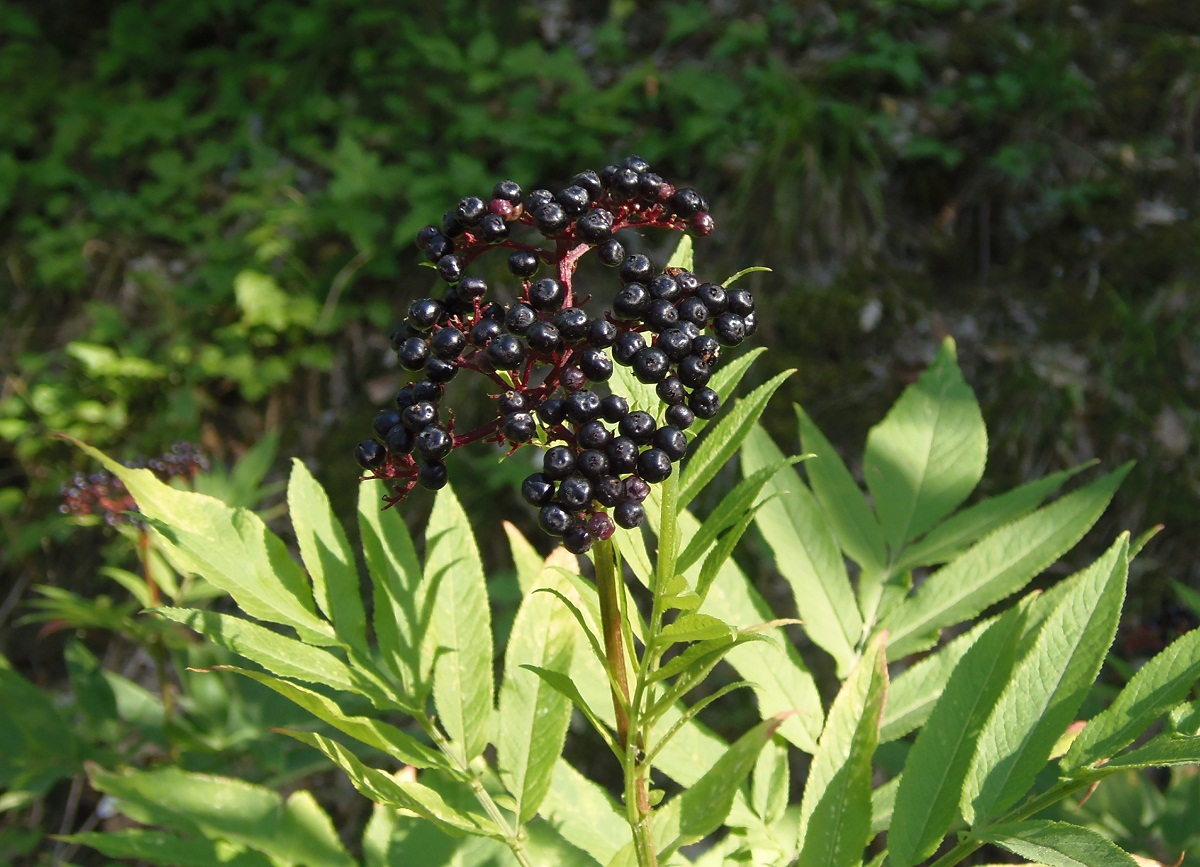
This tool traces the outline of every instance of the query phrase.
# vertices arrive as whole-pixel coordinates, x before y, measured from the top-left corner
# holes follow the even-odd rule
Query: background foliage
[[[472,3],[450,0],[436,8],[345,0],[50,1],[0,4],[0,292],[7,303],[0,341],[0,587],[0,651],[38,685],[62,683],[64,640],[14,625],[38,583],[95,595],[105,536],[70,526],[56,513],[58,485],[85,463],[48,433],[62,430],[123,456],[160,453],[175,438],[197,439],[223,465],[275,430],[284,455],[302,455],[329,486],[339,515],[354,503],[356,472],[348,451],[399,381],[385,339],[397,311],[434,281],[417,268],[411,234],[464,194],[485,191],[500,177],[548,185],[632,151],[710,195],[719,230],[700,254],[715,274],[766,263],[775,273],[750,277],[765,305],[761,377],[794,365],[801,371],[785,386],[845,454],[858,454],[865,430],[951,333],[991,431],[988,483],[1000,488],[1098,456],[1109,466],[1140,458],[1100,533],[1161,519],[1168,528],[1138,560],[1129,610],[1153,625],[1168,603],[1165,577],[1200,587],[1200,565],[1187,541],[1200,533],[1200,159],[1200,6],[1163,0],[1067,4],[1018,0],[878,0],[874,2]],[[511,497],[513,514],[528,519],[492,459],[479,458],[477,498]],[[91,654],[133,662],[90,634]],[[772,430],[792,437],[786,412]]]

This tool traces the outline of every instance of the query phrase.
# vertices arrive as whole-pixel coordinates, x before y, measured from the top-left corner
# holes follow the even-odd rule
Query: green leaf
[[[1029,653],[1018,663],[990,718],[983,728],[960,803],[963,816],[972,824],[999,814],[1025,794],[1049,756],[1053,746],[1073,718],[1096,677],[1114,637],[1124,596],[1128,565],[1128,534],[1123,534],[1098,561],[1071,580],[1072,587],[1046,621]]]
[[[801,407],[795,406],[802,450],[815,453],[815,460],[809,461],[805,469],[813,495],[821,505],[843,550],[866,571],[881,572],[887,563],[887,550],[880,525],[857,483],[835,449]]]
[[[899,783],[888,838],[889,863],[897,867],[910,867],[932,854],[955,819],[962,790],[976,747],[979,733],[1003,691],[1017,657],[1018,641],[1024,628],[1027,604],[1020,604],[986,624],[962,650],[929,717],[910,750]]]
[[[751,781],[751,804],[755,813],[768,825],[776,822],[781,818],[788,805],[790,782],[788,755],[789,751],[786,741],[776,738],[764,748],[757,759]]]
[[[690,271],[694,269],[694,248],[691,236],[683,234],[680,238],[665,268],[679,268]]]
[[[231,671],[259,682],[303,708],[324,722],[361,742],[406,764],[419,768],[439,768],[448,770],[451,766],[439,751],[419,741],[392,725],[367,717],[346,714],[336,702],[318,693],[290,682],[261,673],[233,666],[217,666],[219,670]]]
[[[855,649],[863,628],[843,558],[823,512],[803,482],[793,470],[783,469],[763,488],[762,497],[774,497],[759,508],[755,521],[773,553],[776,566],[791,587],[800,615],[809,638],[833,656],[841,677],[854,665]],[[783,458],[782,454],[762,428],[756,428],[747,441],[742,453],[743,472],[748,475]]]
[[[522,595],[532,592],[536,580],[542,571],[543,559],[534,547],[515,525],[508,521],[503,521],[502,524],[509,541],[510,550],[517,575],[517,579]]]
[[[785,718],[779,732],[798,748],[812,753],[823,719],[823,711],[816,685],[801,656],[791,642],[784,642],[782,652],[773,642],[749,641],[732,649],[726,658],[742,677],[753,685],[760,715],[764,718],[790,711],[796,712]],[[732,623],[757,623],[774,617],[771,609],[733,559],[723,559],[717,563],[712,582],[705,592],[705,607]],[[681,510],[677,519],[679,538],[685,546],[698,530],[699,522],[686,510]],[[660,517],[658,508],[647,508],[647,516],[651,529],[656,529]],[[694,565],[686,571],[686,577],[695,582],[699,569]],[[657,503],[657,492],[652,490],[650,503]]]
[[[530,592],[524,599],[515,618],[505,656],[505,676],[499,695],[499,735],[497,743],[497,768],[506,787],[513,796],[518,822],[524,824],[535,815],[551,784],[551,777],[563,747],[571,715],[571,702],[523,666],[529,664],[566,675],[569,671],[574,648],[574,623],[570,611],[549,593]],[[557,589],[561,594],[574,591],[549,559],[533,586]]]
[[[736,388],[743,380],[750,366],[767,350],[763,347],[756,347],[721,365],[713,374],[708,386],[718,393],[723,404],[727,403]],[[708,424],[708,420],[696,418],[691,429],[698,431]]]
[[[332,627],[317,617],[308,585],[299,566],[288,556],[283,542],[268,530],[258,515],[244,509],[233,509],[212,498],[175,489],[157,479],[150,470],[126,468],[91,447],[75,443],[123,481],[159,537],[156,544],[179,571],[198,574],[233,597],[243,611],[258,619],[294,627],[306,641],[325,644],[334,642]]]
[[[986,536],[959,557],[931,575],[912,597],[884,618],[880,627],[889,631],[891,637],[890,656],[895,659],[924,648],[939,629],[973,617],[992,604],[1021,589],[1027,582],[1077,543],[1102,513],[1132,464],[1127,464],[1092,483]]]
[[[999,495],[985,499],[963,509],[932,530],[918,542],[905,548],[899,558],[895,569],[900,570],[949,562],[985,535],[1027,514],[1049,496],[1059,490],[1064,483],[1078,473],[1097,462],[1090,461],[1025,484]]]
[[[583,697],[571,677],[556,671],[525,663],[523,667],[536,675],[551,688],[566,698],[580,710],[596,730],[605,740],[615,755],[620,758],[623,752],[618,746],[608,726]]]
[[[750,273],[759,272],[772,272],[771,268],[763,266],[751,266],[737,272],[725,280],[722,286],[727,287],[731,285],[742,277]]]
[[[155,613],[180,623],[200,633],[217,645],[254,662],[276,675],[328,686],[343,691],[362,693],[364,688],[343,661],[329,652],[279,634],[241,618],[212,612],[189,609],[159,608]]]
[[[326,492],[317,482],[302,461],[294,457],[287,495],[289,510],[303,561],[309,572],[317,605],[334,626],[340,639],[359,652],[366,653],[367,646],[365,616],[356,564],[342,526],[333,515]]]
[[[762,468],[741,481],[724,498],[706,519],[679,555],[676,565],[677,570],[685,571],[703,555],[720,535],[736,525],[750,511],[762,488],[772,477],[784,467],[804,460],[806,456],[795,456]]]
[[[661,630],[660,635],[659,646],[664,647],[671,644],[719,639],[735,639],[738,630],[713,615],[689,613],[682,616]]]
[[[1188,696],[1200,676],[1200,628],[1179,638],[1141,667],[1108,708],[1089,721],[1061,761],[1062,769],[1068,773],[1114,755],[1129,745],[1156,720]]]
[[[57,837],[60,841],[87,846],[110,858],[142,860],[152,864],[174,867],[211,867],[216,864],[225,867],[272,867],[275,862],[263,854],[223,840],[211,840],[193,836],[187,838],[164,832],[127,828],[113,833],[87,832]]]
[[[428,525],[425,579],[428,594],[433,592],[431,632],[435,650],[433,694],[440,721],[467,761],[481,754],[489,742],[493,701],[493,645],[486,583],[477,547],[466,516],[450,487],[439,491]]]
[[[409,693],[415,696],[427,695],[428,671],[422,668],[421,646],[429,628],[429,607],[425,604],[421,569],[414,546],[399,510],[382,511],[379,482],[363,481],[359,488],[358,515],[361,543],[373,590],[373,627],[383,662]]]
[[[461,811],[449,805],[438,792],[417,782],[397,777],[365,765],[342,745],[319,734],[289,730],[280,730],[285,734],[320,750],[332,761],[346,772],[355,788],[372,801],[398,809],[409,810],[428,820],[447,833],[502,838],[502,832],[491,820],[481,815]]]
[[[685,508],[737,451],[755,426],[772,395],[794,371],[788,370],[776,376],[736,402],[702,440],[686,464],[680,477],[679,508]]]
[[[902,737],[925,723],[942,695],[950,676],[964,655],[995,620],[991,618],[977,624],[942,647],[911,665],[891,681],[881,732],[881,743],[886,743]]]
[[[781,724],[782,718],[777,716],[764,720],[738,739],[705,774],[678,795],[679,827],[678,836],[660,850],[664,856],[674,852],[681,846],[697,842],[718,829],[728,817],[734,798],[754,767],[759,753]]]
[[[1139,748],[1119,756],[1101,768],[1105,773],[1124,768],[1138,768],[1168,766],[1183,764],[1200,764],[1200,736],[1189,736],[1172,733],[1167,733],[1154,738]]]
[[[1029,861],[1035,861],[1051,867],[1136,867],[1136,863],[1130,855],[1092,829],[1061,822],[1031,820],[997,825],[975,835],[979,839],[998,845]]]
[[[798,867],[857,867],[861,862],[870,834],[872,761],[877,744],[888,678],[884,642],[881,635],[869,646],[842,686],[830,709],[806,782],[800,810]]]
[[[983,420],[974,396],[957,366],[954,341],[948,337],[934,361],[914,385],[907,388],[882,422],[869,432],[864,460],[864,476],[873,497],[885,538],[894,553],[899,551],[904,543],[933,526],[966,498],[981,478],[986,460],[987,438]]]
[[[606,864],[630,839],[630,829],[618,807],[604,789],[581,774],[561,758],[554,767],[550,788],[539,812],[541,818],[555,828],[564,838],[593,857],[601,864]]]
[[[238,779],[193,773],[170,767],[146,771],[110,772],[94,764],[88,764],[88,776],[94,788],[115,798],[117,809],[141,824],[160,825],[174,831],[231,841],[261,851],[277,863],[289,865],[350,865],[354,862],[344,850],[329,819],[306,792],[296,792],[285,802],[276,792]]]

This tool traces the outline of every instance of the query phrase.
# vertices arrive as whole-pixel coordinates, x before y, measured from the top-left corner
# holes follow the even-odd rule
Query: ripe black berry
[[[503,329],[500,323],[491,319],[481,319],[472,329],[470,335],[470,342],[474,345],[480,347],[484,346],[491,340],[502,333]]]
[[[743,317],[745,328],[745,335],[748,337],[754,334],[758,328],[757,314],[754,312],[750,312]]]
[[[578,217],[586,211],[590,202],[590,196],[587,190],[581,186],[571,185],[558,192],[554,199],[570,217]]]
[[[526,333],[526,340],[530,348],[538,353],[551,354],[558,351],[562,348],[562,340],[557,328],[553,324],[543,321],[539,321],[532,324]]]
[[[509,226],[503,217],[498,214],[488,214],[478,223],[477,232],[484,241],[491,244],[496,244],[507,238],[510,232]]]
[[[688,405],[697,418],[710,419],[716,415],[720,407],[720,399],[715,391],[708,387],[704,387],[695,390],[689,398]]]
[[[515,205],[521,202],[522,195],[521,186],[511,179],[498,182],[493,189],[493,198],[507,201]]]
[[[653,441],[655,447],[663,451],[673,462],[681,460],[686,453],[687,445],[687,438],[681,429],[670,425],[659,428],[656,432]]]
[[[625,480],[625,495],[628,500],[639,503],[645,500],[650,491],[650,484],[638,476],[631,476]]]
[[[717,339],[723,346],[735,346],[741,343],[745,336],[745,322],[742,316],[728,312],[717,317],[713,324],[713,329]]]
[[[566,403],[562,398],[552,397],[542,401],[537,408],[536,412],[541,421],[548,426],[552,426],[561,423],[566,417]]]
[[[639,156],[635,155],[628,155],[623,162],[623,167],[631,170],[640,175],[649,170],[650,166],[648,162]]]
[[[649,448],[640,454],[638,460],[638,473],[645,481],[653,483],[663,481],[671,475],[672,461],[666,452],[658,448]]]
[[[422,338],[413,337],[403,343],[397,353],[398,359],[402,367],[410,371],[417,371],[423,368],[430,355],[428,343]]]
[[[525,353],[525,347],[517,337],[507,334],[499,334],[489,342],[485,351],[488,362],[498,370],[514,369],[524,361]]]
[[[660,175],[648,172],[641,175],[638,192],[641,197],[647,201],[652,202],[656,201],[663,186],[664,182]]]
[[[571,343],[579,342],[587,336],[589,323],[588,315],[581,307],[569,307],[560,311],[555,316],[553,321],[564,341]]]
[[[581,425],[576,433],[577,444],[583,449],[602,449],[612,440],[612,435],[600,419],[594,419]]]
[[[488,288],[486,282],[483,278],[476,276],[465,277],[457,284],[456,288],[460,298],[473,300],[484,296]]]
[[[444,386],[427,380],[412,383],[412,389],[413,403],[423,401],[427,401],[435,403],[441,399],[444,390]]]
[[[673,327],[662,332],[655,341],[655,345],[661,349],[671,361],[679,361],[686,357],[692,352],[693,340],[680,327]]]
[[[636,468],[639,450],[637,444],[632,438],[625,436],[619,436],[610,441],[606,449],[610,462],[610,468],[613,473],[624,474],[633,472]]]
[[[602,264],[611,267],[615,267],[621,264],[625,258],[625,251],[623,245],[613,237],[600,246],[597,251],[597,255]]]
[[[586,449],[580,453],[576,463],[577,470],[593,482],[597,482],[609,472],[609,459],[605,453],[597,449]]]
[[[679,312],[671,302],[664,299],[653,299],[650,304],[644,316],[645,323],[656,333],[667,329],[679,321]]]
[[[561,233],[569,225],[570,217],[562,206],[553,202],[538,207],[533,213],[534,220],[538,230],[548,237],[552,237]]]
[[[685,299],[679,304],[678,312],[679,318],[693,323],[702,328],[706,326],[711,314],[708,308],[700,299],[694,297]]]
[[[611,179],[610,188],[615,197],[621,199],[631,198],[637,194],[639,183],[639,174],[630,169],[622,167],[614,172]]]
[[[446,486],[448,479],[448,472],[446,466],[442,463],[427,463],[422,465],[418,473],[418,482],[424,487],[431,490],[437,490]]]
[[[431,262],[435,263],[445,256],[452,253],[455,248],[454,242],[448,237],[440,232],[429,239],[424,248],[426,258]]]
[[[552,193],[548,190],[543,188],[539,188],[531,191],[525,199],[524,204],[525,210],[531,213],[541,207],[552,202],[554,197]]]
[[[552,502],[541,507],[539,514],[539,525],[546,532],[552,535],[561,536],[570,528],[572,521],[570,514],[560,505]]]
[[[465,267],[465,259],[461,256],[457,254],[448,254],[437,261],[437,270],[440,277],[448,283],[455,283],[459,281],[463,275],[463,271]]]
[[[430,401],[420,401],[404,409],[401,413],[402,424],[411,431],[417,432],[429,425],[436,423],[438,416],[437,406]]]
[[[587,190],[590,199],[594,202],[603,196],[604,190],[601,181],[598,175],[594,170],[589,169],[577,174],[572,180],[572,184],[579,186]]]
[[[533,506],[540,507],[550,502],[555,492],[555,484],[542,473],[538,472],[530,475],[522,482],[522,495],[526,502]]]
[[[710,367],[702,358],[690,354],[678,363],[678,375],[683,384],[690,388],[698,388],[707,385],[710,377]]]
[[[384,445],[375,439],[368,439],[359,443],[355,450],[355,459],[363,469],[370,470],[378,468],[387,459],[387,451]]]
[[[693,340],[691,344],[691,354],[701,358],[710,364],[714,363],[719,357],[721,348],[719,343],[715,338],[705,335],[701,335]]]
[[[501,415],[507,415],[512,413],[524,411],[528,403],[525,397],[521,392],[514,390],[509,390],[500,395],[497,401],[497,406]]]
[[[644,383],[657,383],[666,377],[669,371],[670,362],[665,353],[656,347],[649,347],[639,351],[634,357],[631,364],[631,368],[638,380]]]
[[[430,358],[425,367],[425,373],[428,380],[432,383],[439,384],[443,384],[450,381],[457,374],[459,369],[452,361],[436,358]]]
[[[634,529],[642,523],[645,517],[645,511],[641,503],[629,501],[617,505],[613,511],[613,519],[618,526],[627,529]]]
[[[618,504],[624,497],[624,485],[621,479],[612,475],[606,475],[596,481],[593,487],[593,496],[596,501],[607,507],[612,507]]]
[[[452,327],[445,327],[438,330],[431,339],[429,345],[432,352],[435,357],[447,360],[457,358],[465,347],[467,342],[466,337],[459,329]]]
[[[612,360],[601,350],[588,347],[582,350],[579,357],[579,366],[588,379],[595,382],[606,381],[612,376],[614,370]]]
[[[618,319],[627,320],[637,320],[649,309],[652,300],[646,287],[640,283],[630,283],[613,300],[613,313]]]
[[[558,481],[566,478],[575,468],[575,452],[568,446],[554,446],[546,451],[543,457],[543,472],[548,479]]]
[[[385,436],[385,444],[388,451],[393,454],[406,454],[412,452],[414,445],[414,433],[402,424],[393,427]]]
[[[380,411],[376,416],[373,423],[374,430],[381,437],[385,436],[390,429],[401,422],[401,414],[399,410],[389,410],[385,409]]]
[[[462,199],[455,208],[453,212],[454,217],[460,225],[469,228],[473,227],[479,223],[486,213],[485,203],[479,197],[471,196]]]
[[[694,420],[696,414],[684,404],[679,404],[668,407],[664,417],[667,423],[682,430],[690,427]]]
[[[686,402],[688,394],[686,389],[680,378],[676,376],[670,376],[657,384],[656,392],[660,400],[669,406],[681,405]]]
[[[743,316],[754,312],[755,306],[753,295],[749,290],[743,289],[728,290],[727,296],[729,312]]]
[[[524,411],[511,413],[505,417],[502,427],[504,435],[510,442],[523,443],[532,440],[536,432],[536,426],[532,414]]]
[[[592,483],[581,474],[572,473],[560,482],[558,489],[558,501],[569,510],[577,510],[581,509],[590,503],[592,498]]]
[[[627,400],[622,396],[618,394],[610,394],[601,399],[601,414],[604,419],[611,423],[618,423],[629,411],[629,405]]]
[[[566,549],[572,553],[579,555],[586,553],[592,546],[594,540],[591,534],[583,527],[573,526],[563,534],[563,544]]]
[[[648,257],[642,254],[636,254],[626,258],[620,267],[619,275],[622,282],[627,283],[636,282],[645,283],[649,281],[653,275],[652,265]]]
[[[728,307],[728,298],[725,289],[716,283],[707,282],[700,285],[696,291],[696,298],[705,304],[712,315],[718,315],[726,311]]]
[[[426,298],[416,300],[411,303],[408,311],[407,324],[420,331],[427,331],[438,322],[443,313],[443,308],[441,303],[433,299]]]
[[[653,298],[675,301],[681,296],[682,290],[676,279],[668,274],[661,274],[654,277],[649,281],[648,288]]]
[[[509,309],[505,319],[505,327],[512,334],[525,334],[529,328],[538,318],[536,311],[531,307],[522,303],[514,303]]]
[[[539,268],[540,258],[534,252],[523,250],[516,250],[508,256],[508,266],[511,273],[520,278],[528,278],[533,276]]]
[[[565,298],[565,291],[561,283],[553,278],[545,277],[531,283],[529,291],[529,303],[535,310],[554,311],[561,308]]]
[[[453,442],[447,430],[436,424],[432,424],[425,427],[418,432],[415,439],[415,448],[427,462],[436,462],[446,457],[453,448]]]
[[[580,218],[576,225],[576,230],[581,240],[591,244],[599,244],[608,240],[612,234],[615,219],[611,213],[603,209],[598,208],[590,211]]]
[[[635,356],[646,347],[646,342],[640,333],[630,331],[622,334],[616,340],[613,346],[613,356],[617,362],[627,366],[632,363]]]
[[[589,324],[586,340],[589,346],[599,349],[603,349],[612,345],[616,339],[618,331],[615,325],[603,319],[594,319]]]
[[[593,392],[587,389],[573,392],[565,398],[567,418],[578,424],[582,424],[598,417],[600,413],[600,397]]]
[[[669,200],[669,206],[672,212],[684,218],[689,218],[700,212],[708,210],[707,203],[697,191],[691,188],[683,188],[676,191]]]
[[[427,225],[419,230],[416,235],[416,244],[418,248],[424,250],[430,241],[440,233],[437,227],[431,225]]]
[[[655,419],[647,412],[639,410],[630,413],[621,420],[618,427],[620,435],[626,437],[640,445],[650,443],[656,428]]]
[[[578,391],[586,387],[589,379],[579,367],[572,366],[564,369],[560,376],[560,384],[568,391]]]

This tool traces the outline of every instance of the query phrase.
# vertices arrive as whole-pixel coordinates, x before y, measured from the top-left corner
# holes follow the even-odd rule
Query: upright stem
[[[628,683],[626,656],[622,634],[622,623],[619,600],[620,586],[619,564],[617,551],[612,539],[598,541],[595,546],[595,566],[604,644],[608,666],[620,691],[612,686],[612,695],[619,742],[623,749],[628,749],[630,721],[626,709],[629,705],[630,693]]]
[[[159,684],[164,716],[164,723],[169,725],[173,720],[175,704],[172,685],[168,676],[167,661],[169,655],[160,637],[153,639],[148,649],[153,660]],[[161,591],[153,576],[150,563],[150,540],[146,530],[142,529],[139,533],[137,547],[140,562],[142,567],[143,577],[148,589],[151,605],[156,608],[161,602]]]

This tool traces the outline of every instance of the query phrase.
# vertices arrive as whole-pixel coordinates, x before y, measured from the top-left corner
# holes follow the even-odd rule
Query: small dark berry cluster
[[[122,481],[110,473],[103,471],[89,475],[78,473],[60,489],[64,500],[59,509],[60,513],[78,516],[101,514],[111,527],[121,523],[135,523],[137,506]],[[177,442],[169,450],[159,457],[128,462],[125,466],[148,469],[163,482],[178,478],[191,482],[197,473],[206,470],[209,465],[208,459],[191,443]]]
[[[713,418],[721,403],[707,383],[723,347],[735,346],[757,329],[753,296],[744,289],[727,289],[680,268],[656,269],[645,254],[628,254],[617,233],[625,229],[666,228],[706,237],[714,228],[705,198],[691,188],[675,189],[635,155],[620,165],[582,172],[557,194],[541,188],[526,195],[511,179],[496,184],[489,201],[470,195],[445,214],[441,224],[420,229],[416,243],[449,287],[444,297],[414,300],[390,339],[402,367],[425,377],[399,390],[395,407],[378,412],[374,425],[377,437],[359,442],[355,456],[369,477],[393,482],[389,505],[401,500],[416,483],[435,490],[447,484],[446,458],[453,449],[479,439],[509,444],[510,453],[528,442],[546,446],[542,470],[524,480],[521,494],[540,511],[539,524],[577,554],[613,534],[615,524],[631,529],[641,524],[650,483],[664,481],[688,448],[687,430],[696,418]],[[497,386],[495,420],[476,430],[459,434],[440,408],[445,386],[465,369],[486,376]],[[602,263],[617,270],[621,285],[608,309],[593,317],[581,306],[590,300],[573,286],[579,258],[593,249]],[[487,299],[490,286],[467,269],[481,254],[497,248],[506,250],[508,270],[519,283],[518,300],[507,306]],[[632,410],[626,397],[608,389],[615,363],[628,367],[639,381],[653,385],[665,407],[660,420],[645,410]],[[512,236],[522,226],[537,244],[520,241]]]

